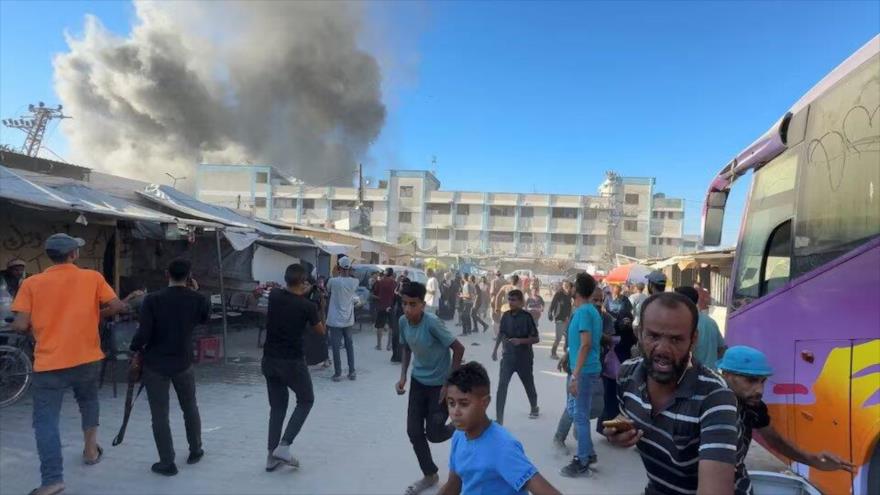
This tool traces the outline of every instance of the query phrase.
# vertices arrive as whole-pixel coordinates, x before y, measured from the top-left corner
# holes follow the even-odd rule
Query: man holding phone
[[[630,360],[623,364],[619,373],[617,396],[622,414],[613,420],[603,422],[603,433],[612,444],[621,447],[636,446],[643,459],[649,481],[645,491],[646,495],[693,493],[700,495],[730,495],[734,493],[738,422],[736,398],[722,378],[691,358],[697,339],[698,309],[691,300],[679,293],[665,292],[650,296],[641,306],[642,337],[640,341],[644,357]]]

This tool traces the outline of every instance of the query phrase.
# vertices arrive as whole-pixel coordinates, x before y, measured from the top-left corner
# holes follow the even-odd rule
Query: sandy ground
[[[198,397],[202,417],[205,457],[198,465],[186,466],[187,447],[180,411],[172,408],[172,425],[180,473],[169,479],[148,471],[157,458],[145,396],[137,402],[124,443],[116,448],[110,444],[121,422],[124,399],[124,385],[120,385],[118,398],[113,398],[109,384],[101,390],[101,432],[99,437],[106,454],[99,466],[85,467],[80,460],[82,450],[78,411],[71,393],[65,397],[61,423],[67,494],[274,494],[279,493],[328,494],[398,494],[421,475],[405,431],[406,397],[397,396],[392,388],[399,375],[399,367],[389,363],[390,352],[374,350],[376,336],[367,325],[354,337],[358,381],[331,382],[331,370],[313,369],[316,403],[293,449],[303,465],[297,470],[282,468],[272,473],[264,472],[268,407],[264,382],[259,372],[256,332],[246,331],[230,334],[230,364],[209,364],[197,365]],[[565,494],[640,494],[647,479],[636,451],[615,449],[593,433],[599,461],[594,477],[586,479],[566,479],[558,471],[571,458],[553,447],[551,439],[564,404],[564,376],[555,371],[555,362],[548,357],[553,328],[546,320],[541,322],[543,343],[536,346],[536,379],[542,416],[534,420],[528,418],[528,402],[517,378],[511,383],[506,410],[506,426],[523,444],[526,452],[544,476]],[[39,484],[39,466],[31,425],[31,402],[29,396],[17,404],[0,411],[0,494],[24,494]],[[491,332],[462,338],[466,347],[465,360],[478,360],[486,366],[495,385],[499,365],[491,360]],[[757,446],[752,447],[753,468],[779,470],[785,467]],[[449,442],[431,446],[443,480],[447,475]]]

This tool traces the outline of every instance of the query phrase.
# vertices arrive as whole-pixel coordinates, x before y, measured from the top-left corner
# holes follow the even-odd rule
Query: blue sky
[[[370,12],[381,25],[399,63],[386,69],[385,91],[389,109],[388,122],[371,152],[372,175],[390,167],[431,169],[431,157],[437,155],[437,173],[445,189],[594,194],[605,170],[613,169],[624,175],[657,177],[657,190],[688,200],[686,232],[697,233],[701,198],[718,169],[782,115],[788,107],[825,74],[880,31],[880,5],[876,2],[617,2],[447,2],[414,8],[406,4],[385,3]],[[53,54],[66,50],[63,32],[80,33],[85,13],[96,14],[110,31],[127,34],[134,10],[128,2],[14,2],[0,1],[0,113],[5,119],[23,111],[28,103],[41,99],[54,104],[51,61]],[[726,221],[725,243],[734,242],[747,183],[738,186]],[[50,130],[49,147],[63,156],[66,146],[60,132]],[[3,129],[0,142],[18,144],[20,135]]]

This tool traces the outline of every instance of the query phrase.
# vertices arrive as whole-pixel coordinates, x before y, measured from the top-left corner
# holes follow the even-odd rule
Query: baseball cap
[[[728,348],[724,354],[723,358],[717,363],[718,368],[724,371],[743,375],[763,377],[769,376],[773,374],[773,370],[769,363],[765,354],[757,349],[743,345],[739,345]]]
[[[9,261],[6,266],[7,268],[11,268],[19,266],[25,267],[26,266],[26,262],[20,259],[16,258]]]
[[[59,254],[67,254],[85,245],[85,241],[80,238],[75,238],[63,233],[57,233],[52,235],[46,240],[45,247],[45,251],[53,251]]]
[[[347,270],[351,268],[352,263],[350,258],[346,256],[343,256],[338,259],[338,265],[343,269]]]
[[[667,279],[664,273],[657,271],[649,273],[646,277],[647,281],[653,284],[658,285],[664,285],[667,283]]]

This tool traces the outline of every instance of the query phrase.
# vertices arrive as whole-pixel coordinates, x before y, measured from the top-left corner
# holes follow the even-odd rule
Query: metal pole
[[[220,232],[220,228],[215,228],[216,239],[217,255],[221,302],[223,333],[223,346],[224,364],[228,364],[228,340],[227,342],[228,334],[227,314],[223,270]]]
[[[121,255],[122,252],[120,230],[117,223],[115,228],[114,241],[114,265],[113,270],[114,278],[113,282],[117,297],[121,297],[120,291],[121,287],[120,281]]]

